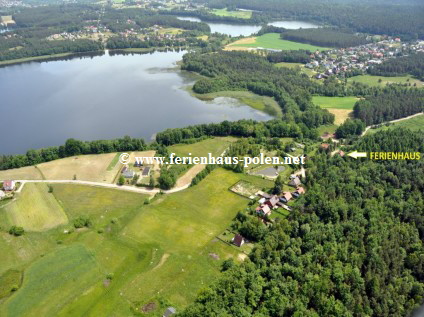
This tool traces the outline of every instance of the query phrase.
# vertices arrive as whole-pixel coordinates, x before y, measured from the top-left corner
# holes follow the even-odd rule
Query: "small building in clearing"
[[[245,239],[240,234],[236,234],[234,238],[232,240],[233,244],[237,246],[238,247],[240,247],[245,243]]]
[[[16,185],[15,182],[16,181],[10,180],[5,180],[3,183],[3,190],[6,191],[12,191],[14,190]]]
[[[274,208],[279,201],[279,197],[277,195],[272,195],[274,196],[270,197],[271,198],[264,203],[267,204],[270,208]]]
[[[258,214],[263,217],[264,216],[269,215],[271,214],[271,210],[269,206],[266,204],[264,204],[256,208],[256,210],[257,214]]]
[[[285,203],[289,202],[292,198],[292,194],[289,192],[284,192],[282,196],[280,197],[280,201],[284,202]]]

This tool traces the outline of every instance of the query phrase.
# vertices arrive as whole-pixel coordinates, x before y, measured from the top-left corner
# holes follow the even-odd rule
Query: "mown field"
[[[424,82],[421,81],[410,76],[388,77],[381,76],[365,75],[358,75],[360,76],[355,76],[348,79],[349,84],[350,83],[355,82],[363,83],[372,86],[384,86],[387,84],[397,83],[402,84],[411,84],[412,86],[416,85],[418,87],[424,87]]]
[[[191,153],[193,157],[201,157],[208,156],[208,153],[210,153],[214,156],[218,156],[229,146],[231,142],[235,142],[236,138],[230,137],[215,137],[211,138],[192,144],[179,144],[168,147],[170,153],[174,153],[178,156],[184,157],[185,156],[190,156],[187,154]]]
[[[298,50],[300,49],[314,51],[318,50],[322,51],[324,50],[328,50],[329,48],[300,43],[281,39],[280,34],[276,33],[268,33],[257,37],[253,38],[252,37],[250,42],[246,41],[249,39],[243,39],[230,44],[227,48],[235,47],[256,48],[260,48],[282,50]]]
[[[219,16],[226,16],[240,18],[246,19],[250,19],[252,15],[252,11],[238,11],[240,10],[234,11],[228,11],[227,8],[223,8],[225,9],[213,9],[211,12],[216,15]]]
[[[338,125],[342,124],[344,121],[350,117],[354,106],[358,99],[359,98],[353,97],[333,97],[317,96],[313,96],[313,103],[321,107],[326,109],[335,115],[335,124]]]
[[[61,206],[51,192],[50,194],[48,187],[45,183],[29,183],[24,186],[21,193],[16,194],[15,200],[4,206],[0,210],[7,220],[7,224],[20,226],[29,231],[41,231],[53,228],[68,223],[68,218]]]

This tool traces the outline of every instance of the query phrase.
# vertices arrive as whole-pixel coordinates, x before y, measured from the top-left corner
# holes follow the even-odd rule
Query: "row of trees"
[[[267,231],[261,223],[240,214],[236,220],[243,232],[259,240],[248,259],[239,265],[227,265],[219,280],[212,285],[201,290],[195,303],[176,316],[183,317],[207,316],[214,317],[230,316],[234,317],[327,316],[353,317],[372,316],[406,316],[421,304],[424,293],[424,249],[422,228],[424,213],[424,161],[391,161],[379,162],[368,160],[358,161],[320,153],[313,158],[306,181],[307,193],[299,199],[287,219],[277,222]],[[423,151],[423,134],[404,130],[379,133],[365,137],[352,147],[359,150],[398,149],[405,151]],[[386,147],[386,141],[390,144],[403,144],[402,148],[398,147]]]
[[[307,50],[286,50],[288,51],[274,52],[268,53],[267,58],[268,61],[272,63],[288,62],[289,63],[300,63],[305,64],[310,62],[311,60],[311,52]]]
[[[418,53],[412,54],[394,59],[390,59],[385,61],[381,64],[371,67],[368,71],[371,75],[392,76],[401,76],[409,74],[419,79],[424,80],[424,55],[423,51]]]
[[[330,28],[312,28],[310,29],[286,30],[281,33],[281,38],[284,39],[298,42],[327,47],[334,47],[343,48],[357,46],[370,42],[367,40],[365,35],[357,35],[349,31]]]
[[[96,154],[116,152],[142,151],[148,148],[143,139],[132,138],[128,136],[124,137],[124,138],[112,140],[82,141],[74,139],[68,139],[64,145],[27,151],[27,153],[23,155],[7,155],[0,156],[0,170],[23,167],[50,161],[66,157],[84,154]],[[155,143],[149,147],[152,148],[156,148]]]

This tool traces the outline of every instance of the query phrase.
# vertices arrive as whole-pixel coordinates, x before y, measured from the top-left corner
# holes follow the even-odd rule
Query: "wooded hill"
[[[386,60],[382,64],[376,65],[368,70],[369,73],[373,75],[388,76],[401,76],[409,74],[423,81],[424,81],[424,55],[423,51],[418,53],[413,53],[407,56],[403,56],[398,58]]]

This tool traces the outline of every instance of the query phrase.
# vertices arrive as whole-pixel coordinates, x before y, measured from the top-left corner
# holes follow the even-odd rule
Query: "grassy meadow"
[[[335,124],[338,125],[342,124],[343,122],[351,116],[353,108],[355,104],[359,99],[355,97],[333,97],[317,96],[313,96],[312,100],[314,104],[326,109],[335,115]]]
[[[228,11],[227,8],[223,8],[225,9],[213,9],[211,12],[216,15],[219,16],[225,16],[239,18],[246,19],[250,19],[252,15],[252,11],[238,11],[240,10],[234,11]]]
[[[420,115],[406,120],[401,121],[388,125],[384,125],[378,128],[372,129],[367,130],[367,134],[371,134],[380,131],[392,129],[400,127],[409,129],[415,131],[419,130],[423,130],[424,132],[424,115]]]
[[[358,76],[350,77],[348,80],[349,83],[356,82],[366,84],[372,86],[378,86],[382,87],[388,84],[396,83],[401,84],[408,84],[415,85],[418,87],[424,87],[424,82],[421,81],[410,76],[389,77],[369,75],[360,75]]]
[[[254,38],[253,37],[250,43],[246,41],[248,39],[243,39],[230,44],[230,45],[226,47],[235,47],[256,48],[260,48],[282,50],[300,50],[298,49],[314,51],[318,50],[322,51],[330,49],[329,48],[317,46],[285,40],[280,38],[280,34],[276,33],[268,33]]]
[[[53,193],[48,193],[47,184],[27,184],[15,200],[0,207],[0,247],[3,251],[0,263],[0,281],[4,282],[0,290],[0,316],[130,316],[141,314],[148,316],[162,316],[165,307],[171,305],[180,310],[194,299],[199,289],[208,285],[219,275],[222,261],[231,257],[240,261],[246,256],[238,249],[215,238],[226,230],[238,211],[246,208],[248,200],[227,190],[241,179],[250,182],[261,188],[273,186],[271,182],[258,177],[234,173],[223,169],[216,169],[196,186],[174,194],[156,196],[149,204],[145,204],[146,195],[109,189],[69,184],[52,184]],[[16,219],[7,215],[10,209],[24,218],[26,229],[37,226],[44,228],[41,220],[31,215],[32,208],[45,217],[46,221],[56,221],[55,226],[40,232],[28,231],[21,237],[13,237],[6,232]],[[208,152],[221,154],[232,138],[216,138],[189,145],[174,146],[175,152],[182,154],[187,150],[198,156]],[[88,216],[92,223],[90,228],[73,229],[73,221],[80,216]],[[150,312],[141,313],[150,302],[157,308]],[[67,222],[58,222],[58,212],[68,218]],[[18,289],[14,292],[10,291],[14,287]]]

